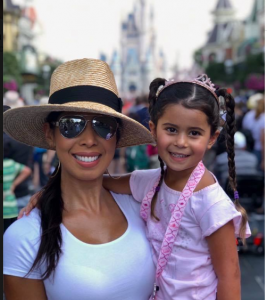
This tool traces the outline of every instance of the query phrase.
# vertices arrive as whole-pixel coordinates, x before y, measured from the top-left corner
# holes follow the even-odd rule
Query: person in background
[[[254,139],[254,146],[253,151],[257,157],[258,161],[259,169],[262,162],[262,150],[264,146],[262,140],[262,135],[264,134],[265,124],[265,98],[263,94],[260,100],[259,98],[255,103],[255,108],[250,111],[244,116],[242,124],[243,129],[247,129],[251,131],[253,139]]]
[[[258,175],[259,173],[257,168],[258,162],[256,155],[247,151],[246,148],[246,136],[242,133],[237,131],[234,136],[235,157],[236,173],[239,175]],[[221,186],[225,189],[226,182],[229,176],[228,171],[228,157],[227,152],[223,152],[217,156],[215,161],[214,172]]]
[[[148,169],[149,167],[149,158],[147,152],[147,145],[133,145],[135,146],[128,147],[126,148],[125,153],[126,172],[131,172],[135,170],[141,170]],[[129,113],[129,117],[140,123],[141,123],[140,117],[141,116],[137,114],[137,111]]]
[[[3,133],[3,140],[4,148],[8,143],[9,150],[9,154],[10,158],[16,162],[24,165],[28,167],[33,171],[33,147],[17,141],[12,138],[5,133]],[[16,187],[15,191],[14,191],[19,210],[25,206],[28,202],[31,196],[33,187],[32,186],[32,177],[30,176],[23,181],[18,185]],[[23,107],[24,104],[20,97],[18,93],[13,91],[7,91],[4,96],[4,111],[9,110],[7,109],[14,108]]]
[[[33,168],[33,147],[26,145],[15,140],[9,136],[5,133],[3,133],[3,144],[6,149],[8,149],[9,154],[9,158],[13,160],[18,163],[26,166],[32,170]],[[21,183],[17,185],[14,191],[19,211],[23,207],[28,203],[32,193],[31,176],[27,176]]]
[[[8,227],[15,221],[18,214],[18,205],[16,199],[15,193],[14,192],[17,186],[19,186],[24,180],[30,176],[32,172],[30,168],[24,165],[14,161],[10,156],[10,151],[11,147],[7,141],[4,145],[3,168],[3,207],[4,229],[4,233]]]
[[[141,96],[136,98],[135,112],[137,115],[140,123],[148,129],[151,130],[149,129],[149,125],[150,117],[148,107],[148,95],[143,95]]]
[[[46,167],[44,171],[44,167],[43,163],[46,162],[47,149],[43,149],[38,147],[34,147],[33,155],[34,167],[34,171],[33,178],[34,188],[36,192],[38,190],[47,184],[48,180],[48,174],[46,174],[46,173],[48,169]]]
[[[24,102],[20,96],[18,92],[14,91],[6,91],[3,98],[3,104],[10,107],[11,108],[15,108],[24,106]]]
[[[255,142],[253,151],[257,157],[258,159],[259,169],[261,165],[263,160],[264,151],[264,140],[263,138],[265,130],[265,100],[264,98],[260,100],[257,103],[255,111],[254,125],[251,131]]]

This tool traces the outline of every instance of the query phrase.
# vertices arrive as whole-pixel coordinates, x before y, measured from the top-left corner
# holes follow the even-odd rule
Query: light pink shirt
[[[157,300],[166,300],[170,299],[175,300],[215,300],[217,289],[217,278],[215,274],[211,260],[207,242],[205,237],[210,235],[232,219],[234,223],[236,236],[238,236],[238,232],[241,219],[241,214],[235,208],[233,203],[220,186],[217,182],[195,193],[188,201],[181,222],[179,231],[167,264],[159,280],[160,291],[157,294]],[[158,196],[155,211],[160,220],[158,223],[149,217],[147,222],[146,235],[152,246],[153,261],[156,265],[160,249],[172,212],[181,193],[169,188],[163,180]],[[150,170],[139,170],[132,173],[130,181],[130,185],[133,197],[140,202],[153,187],[160,174],[160,169],[154,169]],[[247,224],[246,236],[250,236],[250,230]]]

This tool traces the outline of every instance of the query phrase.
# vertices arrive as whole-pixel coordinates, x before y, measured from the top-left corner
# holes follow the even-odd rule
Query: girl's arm
[[[212,263],[216,274],[218,279],[217,294],[217,300],[241,300],[241,285],[240,270],[237,251],[235,234],[234,233],[234,226],[233,221],[228,222],[228,223],[206,238],[207,240],[211,256]]]
[[[42,280],[30,279],[7,275],[4,275],[4,290],[5,296],[7,300],[26,300],[24,299],[31,300],[47,300],[46,294],[43,282]]]
[[[15,179],[11,187],[11,191],[14,192],[15,188],[21,183],[29,176],[30,176],[32,172],[30,168],[26,166],[25,166],[20,173]]]
[[[111,178],[109,175],[104,175],[103,178],[103,185],[106,189],[119,194],[127,194],[131,195],[130,182],[130,178],[131,174],[126,174],[121,176],[116,179]]]

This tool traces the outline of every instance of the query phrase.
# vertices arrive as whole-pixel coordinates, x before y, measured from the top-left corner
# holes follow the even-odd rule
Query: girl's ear
[[[149,121],[149,127],[151,131],[151,133],[155,140],[156,140],[156,128],[155,124],[151,121]]]
[[[54,132],[50,127],[49,123],[44,123],[43,128],[43,132],[44,130],[46,140],[50,147],[53,149],[55,148],[55,145]]]
[[[208,144],[207,149],[211,149],[212,145],[213,146],[217,139],[220,133],[220,132],[219,130],[215,130],[217,131],[213,134],[212,138],[211,136]]]

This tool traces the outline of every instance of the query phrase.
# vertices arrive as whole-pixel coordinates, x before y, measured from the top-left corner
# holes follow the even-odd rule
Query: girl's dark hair
[[[149,89],[150,91],[148,99],[149,101],[149,111],[151,119],[155,126],[157,126],[158,120],[162,117],[168,105],[179,104],[186,108],[198,110],[202,111],[207,117],[207,121],[211,129],[210,135],[213,136],[220,125],[220,111],[218,101],[209,90],[197,84],[184,82],[173,84],[168,87],[161,92],[157,98],[156,94],[159,87],[163,85],[164,87],[166,79],[158,78],[151,82]],[[230,183],[233,190],[236,191],[236,182],[234,142],[235,126],[235,116],[234,112],[235,104],[234,100],[231,94],[227,93],[226,89],[217,89],[215,95],[224,97],[226,104],[226,143],[228,158],[229,173]],[[151,205],[151,215],[154,219],[159,220],[154,211],[158,192],[164,177],[164,164],[161,158],[159,158],[161,169],[161,176],[153,197]],[[242,213],[242,221],[240,229],[240,236],[244,239],[246,225],[248,218],[245,210],[236,198],[235,203],[236,209]]]
[[[37,255],[30,270],[26,276],[43,262],[47,267],[43,274],[41,275],[43,280],[47,279],[55,270],[62,252],[61,248],[62,244],[62,236],[60,226],[62,222],[62,214],[64,207],[64,203],[61,194],[61,169],[58,170],[58,166],[43,189],[40,193],[36,206],[40,209],[41,225],[42,234],[41,235],[41,240]],[[61,112],[51,112],[45,120],[50,124],[50,129],[54,129],[52,122],[57,121]],[[120,126],[116,135],[118,143],[120,137]],[[121,119],[116,118],[119,125],[122,124]]]

